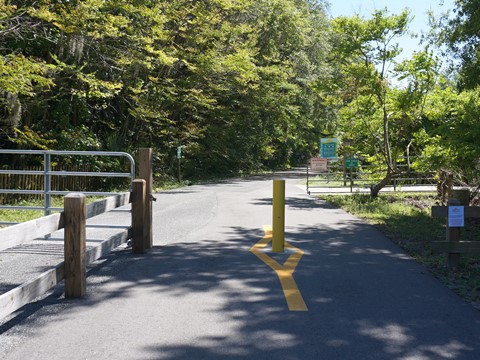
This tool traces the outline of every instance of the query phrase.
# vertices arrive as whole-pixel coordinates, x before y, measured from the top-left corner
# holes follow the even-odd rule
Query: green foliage
[[[420,160],[414,165],[419,168],[440,171],[446,171],[456,175],[457,180],[471,186],[478,186],[480,180],[478,175],[480,168],[480,145],[478,141],[480,134],[479,129],[480,103],[479,99],[480,89],[470,90],[458,93],[453,89],[448,87],[441,89],[436,89],[427,100],[427,117],[424,121],[425,127],[415,134],[416,142],[424,145],[423,154],[424,158]]]
[[[53,85],[53,81],[46,76],[49,68],[44,62],[27,58],[20,54],[8,54],[0,58],[0,91],[3,93],[19,94],[29,96],[35,96],[35,87],[49,87]]]
[[[352,123],[362,123],[364,128],[363,134],[374,138],[378,138],[382,141],[389,136],[388,132],[382,135],[385,118],[385,111],[389,111],[389,78],[394,76],[389,69],[395,58],[400,52],[399,45],[393,41],[406,32],[410,16],[406,10],[399,15],[390,15],[385,9],[375,11],[370,19],[363,19],[358,16],[337,18],[332,20],[332,28],[336,36],[336,46],[332,55],[341,64],[339,76],[335,81],[338,89],[344,93],[340,94],[344,100],[344,119],[351,123],[345,124],[342,130],[347,131]],[[378,119],[376,126],[371,121],[374,117]],[[354,128],[352,133],[358,133],[359,128]],[[354,134],[345,134],[349,137]]]
[[[375,11],[368,20],[359,17],[327,19],[324,1],[294,0],[217,0],[197,1],[175,0],[164,2],[146,0],[24,1],[0,1],[0,147],[133,151],[140,147],[154,147],[156,171],[172,177],[177,171],[175,148],[183,144],[185,157],[182,161],[186,179],[257,171],[263,168],[287,167],[303,161],[318,150],[318,139],[323,136],[336,136],[351,142],[340,149],[342,155],[357,154],[372,163],[394,169],[396,160],[406,153],[453,153],[465,163],[476,159],[475,133],[463,135],[460,129],[466,126],[475,128],[475,98],[453,105],[456,114],[435,103],[443,97],[455,97],[448,86],[434,88],[438,75],[438,61],[429,51],[419,52],[401,64],[394,62],[400,51],[395,39],[406,32],[410,16],[406,10],[394,16],[385,9]],[[402,87],[391,85],[394,78],[401,79]],[[440,145],[447,152],[437,151]]]
[[[453,65],[454,69],[458,69],[458,62],[460,64],[458,84],[460,88],[472,89],[480,84],[480,69],[479,65],[480,43],[479,35],[480,23],[480,12],[478,11],[480,4],[480,0],[455,0],[455,8],[452,16],[444,15],[436,26],[436,43],[445,44],[449,50],[448,54],[453,55],[457,61]]]
[[[8,92],[15,90],[19,97],[11,99],[6,114],[13,113],[13,105],[18,105],[12,129],[26,126],[33,132],[49,134],[51,142],[42,144],[32,139],[30,147],[58,147],[64,149],[109,149],[130,151],[142,146],[153,146],[157,155],[155,160],[158,170],[172,174],[176,173],[175,147],[185,145],[185,176],[201,176],[254,170],[266,166],[285,166],[298,159],[317,142],[317,122],[321,107],[314,85],[329,73],[324,57],[328,49],[328,22],[321,2],[284,0],[268,1],[241,1],[213,0],[198,2],[176,0],[167,2],[98,0],[60,2],[45,0],[16,2],[17,6],[8,6],[2,1],[3,14],[0,20],[0,35],[7,45],[0,49],[0,56],[10,61],[7,76],[2,77],[3,98],[6,105]],[[16,136],[10,136],[10,141],[19,143]]]
[[[42,134],[34,131],[27,126],[25,126],[21,129],[17,128],[13,128],[15,136],[11,139],[19,148],[30,149],[33,147],[39,149],[44,150],[48,150],[50,146],[55,144],[55,140],[49,140],[46,134]]]
[[[340,152],[346,156],[357,155],[368,159],[371,163],[380,165],[382,162],[387,170],[383,178],[372,187],[372,196],[377,196],[380,189],[388,183],[399,171],[396,165],[396,159],[405,152],[410,142],[412,130],[412,113],[416,111],[429,87],[428,76],[419,76],[423,70],[430,76],[431,69],[428,55],[418,54],[410,61],[395,67],[395,58],[402,52],[395,40],[406,33],[410,17],[407,9],[398,15],[389,14],[387,9],[375,10],[370,18],[365,19],[358,16],[337,18],[332,20],[332,27],[337,45],[332,52],[333,59],[340,63],[339,71],[333,80],[336,85],[330,87],[336,89],[334,96],[340,95],[342,99],[338,113],[340,118],[338,134],[347,145]],[[404,80],[409,79],[409,86],[404,91],[391,87],[391,80],[400,76]]]
[[[61,149],[78,150],[80,151],[86,149],[93,151],[100,150],[100,142],[97,136],[93,133],[84,125],[81,125],[76,128],[65,129],[60,132],[60,134],[56,134],[57,140],[56,147]]]

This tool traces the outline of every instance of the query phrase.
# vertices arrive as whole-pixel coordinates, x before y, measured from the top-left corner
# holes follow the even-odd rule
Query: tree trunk
[[[376,197],[378,196],[380,190],[386,186],[388,184],[389,184],[392,178],[392,173],[390,169],[387,172],[387,173],[383,179],[378,183],[373,185],[370,187],[371,193],[371,197],[375,198]]]
[[[379,183],[375,184],[370,187],[371,191],[371,197],[376,198],[378,195],[380,190],[390,183],[392,176],[394,172],[390,146],[389,139],[389,118],[390,114],[387,113],[386,102],[382,97],[381,101],[383,102],[383,129],[384,147],[386,159],[387,167],[387,172],[385,176]]]

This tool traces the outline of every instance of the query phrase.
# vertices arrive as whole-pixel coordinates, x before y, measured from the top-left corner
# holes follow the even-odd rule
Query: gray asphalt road
[[[119,249],[89,271],[87,299],[64,300],[59,289],[47,298],[22,310],[8,322],[0,326],[0,357],[6,359],[229,359],[480,359],[480,313],[447,289],[375,229],[354,217],[305,195],[293,179],[287,180],[286,241],[304,252],[293,274],[297,287],[295,293],[303,298],[308,311],[290,311],[280,280],[289,275],[277,274],[249,250],[264,237],[263,226],[271,224],[271,180],[253,179],[193,187],[159,194],[154,207],[154,250],[144,255],[133,255],[127,250]],[[263,251],[282,266],[290,254],[273,254]]]

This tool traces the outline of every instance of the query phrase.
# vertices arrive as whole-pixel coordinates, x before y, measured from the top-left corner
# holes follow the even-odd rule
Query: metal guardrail
[[[82,151],[66,151],[22,150],[16,150],[0,149],[0,154],[19,155],[43,155],[43,171],[29,170],[0,170],[0,174],[21,175],[43,175],[44,179],[44,185],[43,189],[35,190],[9,189],[0,189],[0,194],[18,194],[43,195],[44,199],[44,206],[18,206],[0,205],[0,209],[31,210],[44,210],[44,216],[50,215],[52,211],[58,211],[63,209],[61,208],[52,207],[51,200],[51,195],[66,195],[72,191],[57,191],[51,189],[52,181],[52,176],[63,176],[104,177],[130,178],[130,191],[132,182],[135,177],[135,162],[133,158],[130,154],[123,152]],[[52,171],[52,156],[97,156],[124,157],[130,162],[130,172],[95,172],[57,171]],[[114,192],[98,192],[94,191],[88,192],[82,191],[83,194],[88,195],[106,196],[118,194]],[[12,222],[4,222],[0,221],[0,224],[15,224]]]

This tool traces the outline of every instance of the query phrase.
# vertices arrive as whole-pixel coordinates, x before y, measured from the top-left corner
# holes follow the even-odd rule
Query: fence
[[[58,211],[63,209],[52,206],[52,195],[65,195],[73,191],[81,191],[86,195],[106,196],[116,194],[110,191],[87,191],[87,189],[98,188],[98,180],[95,184],[91,179],[97,179],[104,182],[106,178],[129,178],[129,188],[131,188],[131,182],[135,176],[135,163],[133,158],[130,154],[122,152],[51,151],[31,150],[0,150],[0,155],[9,156],[16,156],[27,155],[37,161],[41,158],[42,166],[30,167],[19,169],[0,169],[0,192],[2,203],[0,209],[35,210],[43,210],[45,215],[49,215],[53,211]],[[61,160],[59,165],[52,160],[61,158],[71,163],[76,163],[71,159],[79,157],[97,160],[91,157],[121,157],[128,160],[129,172],[101,171],[95,171],[87,164],[65,167]],[[6,195],[31,196],[41,196],[43,200],[43,206],[5,205]],[[0,224],[13,224],[12,222],[0,221]]]
[[[6,169],[1,169],[0,178],[0,189],[10,189],[14,186],[13,190],[19,189],[26,190],[43,190],[45,175],[43,165],[31,165],[25,166],[17,165],[13,165]],[[86,191],[89,189],[104,189],[114,187],[124,187],[124,191],[130,187],[130,181],[126,187],[123,181],[115,181],[107,182],[104,178],[88,176],[65,176],[52,176],[51,181],[51,189],[61,191]],[[69,165],[61,164],[54,164],[51,171],[58,172],[80,172],[84,173],[93,172],[97,170],[90,164]],[[29,194],[25,193],[9,194],[4,194],[0,193],[0,202],[5,203],[14,203],[20,200],[43,200],[43,194]],[[24,173],[9,174],[10,170]]]
[[[382,179],[386,173],[386,169],[377,165],[365,164],[361,164],[357,167],[352,167],[348,168],[345,166],[346,162],[341,159],[336,160],[329,160],[326,172],[313,172],[311,168],[307,163],[307,191],[310,195],[311,190],[317,188],[344,188],[349,187],[351,192],[355,189],[368,188]],[[392,186],[395,192],[398,187],[416,185],[432,185],[436,183],[432,173],[427,173],[417,172],[411,169],[407,163],[398,163],[397,167],[400,171],[401,176],[394,177],[388,185]]]
[[[140,175],[143,179],[133,180],[131,193],[120,194],[86,205],[85,200],[85,195],[80,193],[68,194],[64,199],[64,211],[5,228],[0,230],[0,250],[10,248],[54,232],[64,228],[64,261],[30,281],[0,295],[0,318],[5,317],[45,293],[61,281],[65,279],[65,297],[81,297],[85,295],[86,283],[86,266],[98,259],[127,240],[132,239],[132,252],[141,253],[153,247],[152,226],[152,155],[151,149],[140,149]],[[131,225],[104,241],[96,247],[86,250],[86,220],[125,205],[132,202]]]
[[[458,189],[456,190],[451,190],[447,206],[435,206],[431,208],[432,217],[441,218],[447,218],[446,235],[446,241],[435,241],[430,243],[432,250],[437,253],[447,253],[447,263],[450,269],[454,270],[458,268],[461,254],[476,255],[480,255],[480,241],[461,241],[461,229],[465,224],[464,218],[480,218],[480,207],[473,206],[469,206],[470,190],[466,189]],[[452,216],[449,210],[454,206],[463,218],[459,225],[451,223],[448,218]]]

